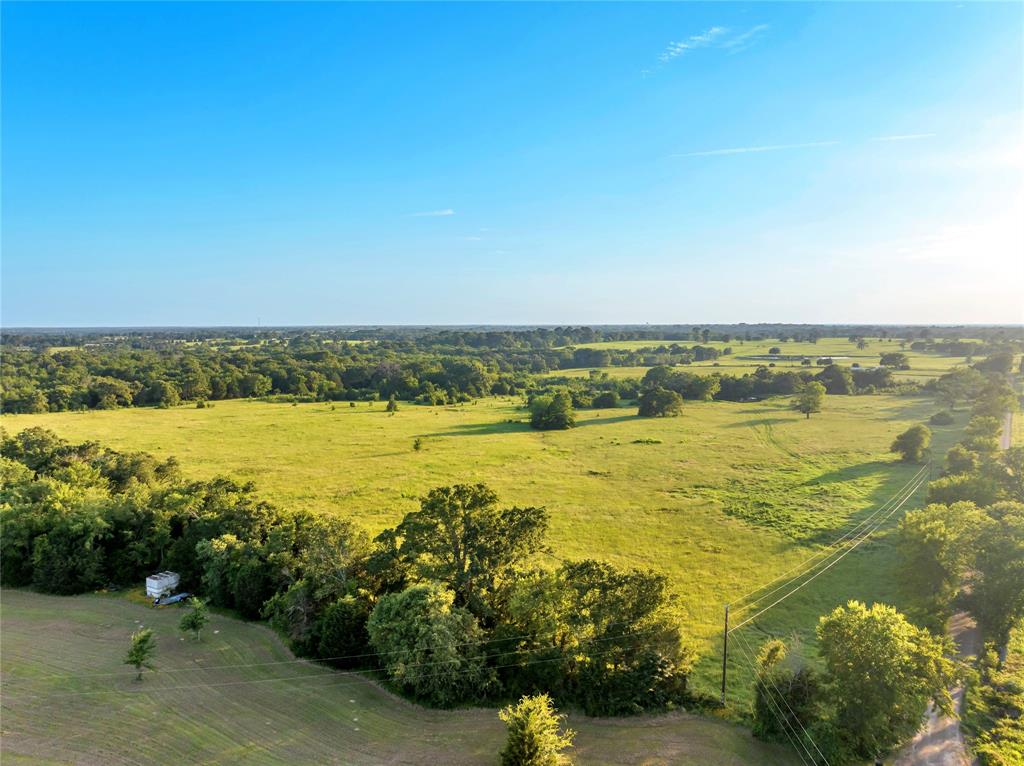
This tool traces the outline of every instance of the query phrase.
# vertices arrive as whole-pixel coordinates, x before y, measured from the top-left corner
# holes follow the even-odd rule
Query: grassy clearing
[[[278,404],[244,401],[218,402],[214,408],[142,409],[4,416],[2,423],[11,432],[40,424],[72,440],[96,439],[111,446],[177,456],[188,474],[205,478],[220,473],[254,481],[263,494],[286,507],[305,507],[355,518],[372,533],[398,521],[432,487],[453,482],[487,482],[509,503],[546,505],[551,514],[550,544],[558,558],[598,557],[623,566],[651,566],[668,573],[685,610],[688,630],[703,642],[704,656],[694,683],[711,692],[718,682],[721,604],[792,567],[885,501],[915,470],[897,463],[887,450],[895,434],[935,412],[934,403],[917,397],[828,397],[825,412],[808,420],[788,409],[786,401],[687,403],[683,418],[639,419],[632,408],[580,412],[579,427],[565,432],[532,432],[514,400],[491,399],[456,407],[403,406],[395,416],[386,415],[383,405]],[[891,545],[883,541],[866,545],[770,615],[759,629],[786,634],[796,630],[809,642],[817,616],[850,597],[899,603]],[[735,691],[740,711],[749,699],[749,672],[737,663]],[[951,443],[967,415],[960,412],[955,426],[936,430],[936,454]],[[412,450],[416,436],[425,439],[422,451]]]
[[[0,751],[4,763],[58,764],[75,763],[133,764],[148,763],[263,764],[493,764],[505,733],[494,710],[430,711],[394,697],[363,676],[332,671],[294,659],[267,627],[214,615],[201,643],[182,639],[176,627],[181,611],[175,608],[154,609],[114,596],[90,595],[64,598],[10,590],[2,592],[3,650],[3,734]],[[745,731],[727,722],[679,714],[608,720],[570,716],[569,725],[577,731],[576,762],[590,764],[684,764],[720,766],[795,764],[796,756],[782,748],[760,744]],[[158,670],[135,683],[133,671],[120,663],[130,634],[142,624],[156,631]]]

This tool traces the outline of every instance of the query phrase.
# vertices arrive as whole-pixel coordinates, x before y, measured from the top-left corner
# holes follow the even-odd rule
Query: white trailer
[[[181,578],[177,572],[165,571],[146,577],[146,592],[148,597],[157,598],[172,593],[177,589]]]

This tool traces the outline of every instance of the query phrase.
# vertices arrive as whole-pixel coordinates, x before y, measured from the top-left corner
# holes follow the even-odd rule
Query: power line
[[[750,609],[758,603],[790,585],[809,573],[834,556],[837,557],[825,567],[775,602],[751,617],[730,629],[729,622],[729,604],[725,608],[725,623],[723,631],[722,696],[723,705],[726,698],[727,676],[728,665],[727,660],[728,636],[736,629],[746,624],[803,587],[843,558],[875,531],[918,490],[928,477],[925,472],[930,468],[930,463],[915,472],[910,481],[866,519],[845,534],[839,540],[848,537],[854,532],[863,528],[864,524],[874,519],[891,504],[899,501],[885,517],[872,527],[867,528],[863,535],[857,539],[844,551],[845,544],[839,548],[835,548],[822,558],[820,553],[811,557],[788,572],[800,569],[815,558],[819,558],[810,568],[787,580],[741,609]],[[776,578],[760,588],[766,587],[780,578]],[[755,593],[760,589],[756,589],[750,593]],[[899,500],[902,494],[904,499]]]
[[[769,704],[769,708],[781,727],[780,728],[792,745],[802,764],[806,764],[805,753],[810,759],[811,766],[814,766],[814,760],[809,751],[800,739],[799,735],[792,726],[781,713],[781,709],[766,688],[766,700]],[[757,670],[753,662],[748,655],[747,660],[751,667],[757,678]],[[741,647],[740,650],[746,656],[746,651]]]
[[[822,557],[829,558],[835,551],[828,553],[827,551],[850,537],[866,525],[871,523],[876,516],[886,510],[888,506],[896,500],[929,466],[924,466],[890,498],[867,517],[863,520],[849,529],[841,536],[826,546],[824,550],[814,554],[795,566],[768,582],[729,602],[734,605],[803,567],[809,562]],[[780,589],[784,584],[762,596],[742,608],[748,608]]]
[[[297,660],[273,662],[173,669],[156,671],[162,673],[205,671],[209,670],[251,667],[260,667],[298,663],[306,663],[317,668],[313,660],[299,659]],[[660,626],[618,635],[597,637],[580,641],[574,648],[605,642],[645,635],[661,630]],[[47,678],[60,678],[68,680],[77,680],[102,677],[129,675],[135,671],[117,671],[112,673],[53,676]],[[565,655],[554,658],[534,661],[530,660],[502,665],[484,667],[497,668],[518,667],[543,662],[561,661],[566,659]],[[403,668],[427,667],[451,664],[454,660],[439,660],[425,662],[404,664]],[[535,648],[528,648],[501,653],[505,655],[523,654],[539,650]],[[342,671],[332,670],[321,675],[334,675]],[[592,656],[602,656],[616,650],[612,649]],[[259,682],[278,680],[287,680],[287,678],[279,679],[260,679]],[[79,693],[83,694],[102,693],[103,690]],[[292,678],[305,678],[311,676],[305,675]]]
[[[370,652],[357,654],[261,662],[175,668],[159,671],[163,673],[188,672],[283,665],[305,663],[319,663],[355,659],[364,659],[402,653],[406,650],[391,650],[383,652]],[[531,633],[497,637],[456,643],[451,645],[458,647],[480,646],[507,641],[517,641],[521,639],[536,639],[553,638],[560,634],[558,630],[537,634]],[[76,674],[52,674],[41,679],[82,679],[129,674],[133,671],[109,671],[100,673]],[[579,640],[579,645],[599,640],[611,640],[649,634],[660,629],[651,628],[646,630],[623,633],[618,635]],[[511,650],[497,654],[515,654],[546,649],[555,647],[537,647],[527,649]],[[632,621],[613,621],[605,624],[605,629],[614,626],[632,624]],[[578,636],[571,637],[578,640]]]
[[[927,476],[919,481],[915,487],[896,505],[891,509],[885,517],[871,528],[866,531],[845,550],[837,558],[790,591],[755,614],[730,629],[731,633],[742,627],[785,600],[831,568],[866,540],[876,531],[913,496],[914,492],[927,481]]]
[[[769,673],[767,678],[793,718],[800,727],[807,739],[824,762],[825,766],[829,766],[827,759],[818,747],[810,733],[793,710],[785,696],[778,687]],[[741,646],[741,651],[748,656],[748,662],[753,652],[752,647],[741,634],[737,634],[737,638],[739,638],[746,650],[744,650]],[[753,667],[757,678],[760,679],[760,675],[757,672],[757,667]],[[746,649],[750,651],[750,655],[747,655]]]
[[[784,589],[800,578],[810,573],[833,557],[842,552],[851,541],[848,541],[833,549],[822,557],[818,556],[819,560],[809,567],[783,582],[770,591],[751,602],[740,607],[740,611],[748,610],[778,592]],[[883,511],[889,509],[890,504],[898,501],[900,496],[908,490],[906,485],[869,517],[868,521],[873,520]],[[858,534],[865,531],[870,535],[879,528],[880,523],[869,528],[863,527],[863,523],[858,525],[856,529]],[[901,505],[914,494],[921,485],[920,483],[910,489],[902,500]],[[850,538],[856,545],[856,538]],[[882,518],[882,523],[890,517]]]
[[[157,687],[136,690],[112,689],[103,689],[73,692],[57,692],[41,694],[25,695],[24,699],[47,699],[55,697],[71,697],[101,694],[130,694],[153,693],[194,689],[201,689],[287,681],[313,680],[324,678],[336,678],[357,675],[354,671],[332,671],[322,673],[262,679],[250,679],[212,683]],[[479,667],[420,675],[419,679],[463,674],[565,661],[565,657],[558,657],[490,666],[483,665]],[[371,679],[360,676],[351,683],[339,683],[338,686],[371,683]],[[593,657],[601,657],[615,652],[615,647],[589,656]],[[424,665],[450,664],[451,660],[446,662],[420,663]],[[609,638],[594,639],[591,643]],[[404,667],[416,666],[411,664]]]
[[[730,601],[730,605],[734,606],[745,599],[802,568],[812,561],[822,557],[827,558],[834,554],[836,550],[828,551],[849,538],[880,514],[892,503],[915,481],[929,468],[930,463],[920,469],[889,499],[862,521],[852,527],[840,537],[827,545],[825,549],[811,556],[772,580]],[[741,607],[741,609],[749,608],[764,599],[785,587],[787,583],[783,583],[774,589],[748,604]],[[790,581],[800,576],[796,575]]]
[[[793,746],[802,763],[806,763],[805,754],[810,758],[811,766],[814,766],[814,758],[801,740],[795,729],[782,714],[781,708],[765,686],[766,700],[769,704],[769,709],[779,724],[782,731]],[[753,671],[756,679],[758,670],[748,655],[747,661]],[[746,656],[746,651],[741,647],[740,651]]]

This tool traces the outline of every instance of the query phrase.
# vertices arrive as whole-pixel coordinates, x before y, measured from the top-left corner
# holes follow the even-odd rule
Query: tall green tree
[[[530,402],[531,420],[531,427],[540,430],[561,430],[572,428],[575,424],[575,413],[570,395],[563,391],[561,391],[549,396],[545,395],[536,397]]]
[[[804,384],[799,390],[793,400],[793,408],[802,413],[809,419],[810,414],[820,412],[823,405],[826,393],[826,388],[822,383],[815,381],[811,381]]]
[[[918,463],[924,458],[931,441],[931,430],[923,424],[915,424],[897,436],[890,447],[890,451],[900,454],[902,461]]]
[[[880,365],[887,367],[892,367],[903,370],[910,370],[909,358],[905,353],[899,352],[887,352],[880,355]]]
[[[455,592],[457,605],[467,607],[480,616],[486,611],[484,597],[518,564],[542,549],[549,516],[544,508],[499,508],[496,494],[483,484],[435,488],[422,500],[420,510],[407,514],[395,531],[402,539],[400,553],[414,563],[423,578],[444,582]]]
[[[156,644],[152,629],[144,628],[132,634],[130,640],[129,649],[124,659],[124,663],[135,667],[137,673],[136,680],[141,682],[143,669],[154,669],[152,662],[156,649]]]
[[[163,380],[157,380],[145,392],[146,397],[150,403],[155,404],[161,407],[172,407],[177,406],[180,402],[180,394],[177,387],[173,383]]]
[[[562,752],[571,747],[576,733],[569,729],[561,730],[562,717],[557,713],[550,698],[546,693],[533,696],[523,696],[516,705],[510,705],[499,712],[499,718],[507,725],[508,735],[506,744],[500,755],[502,766],[559,766],[570,762]]]
[[[923,614],[944,618],[973,557],[976,532],[986,519],[983,512],[972,502],[959,502],[951,505],[931,504],[921,509],[910,511],[900,520],[897,540],[902,583],[921,605]],[[934,627],[941,629],[941,624]]]
[[[829,364],[814,378],[824,385],[826,392],[831,395],[845,395],[854,394],[855,386],[851,369],[835,364]]]
[[[1003,419],[989,416],[974,416],[968,423],[964,430],[964,437],[963,444],[969,450],[980,453],[990,453],[999,450],[999,438],[1003,429]]]
[[[1015,446],[1004,451],[999,457],[997,477],[1007,498],[1012,501],[1019,503],[1024,503],[1024,446]]]
[[[939,709],[950,716],[954,714],[952,699],[948,690],[960,673],[960,667],[951,657],[954,653],[951,639],[934,635],[924,629],[916,627],[891,606],[876,604],[870,608],[855,600],[820,618],[817,630],[819,648],[827,670],[828,691],[835,711],[834,723],[837,734],[853,757],[863,759],[879,758],[913,735],[922,723],[929,700],[934,700]]]
[[[455,594],[438,583],[414,585],[401,593],[385,595],[376,605],[367,622],[367,630],[372,648],[380,654],[390,679],[421,700],[443,707],[474,699],[481,699],[493,681],[493,674],[486,667],[485,656],[480,644],[484,636],[475,618],[468,610],[454,605]]]
[[[643,417],[673,417],[681,414],[683,405],[683,399],[677,392],[657,386],[643,391],[639,397],[638,416]]]
[[[788,662],[788,651],[785,643],[776,638],[765,643],[759,651],[756,661],[756,670],[753,731],[755,736],[768,741],[789,741],[795,732],[804,740],[805,733],[819,721],[822,693],[818,676],[808,667]],[[805,741],[804,745],[810,749],[810,743]]]
[[[1012,386],[1004,379],[1000,377],[992,377],[986,383],[978,394],[972,411],[974,415],[993,417],[1001,421],[1006,412],[1016,412],[1018,408],[1018,398]]]
[[[970,600],[971,608],[984,632],[1000,645],[1005,642],[1014,623],[1024,615],[1024,504],[1015,502],[1000,502],[986,509],[987,520],[977,533],[976,552],[973,563],[973,579]]]
[[[350,667],[366,664],[367,656],[369,652],[369,639],[366,626],[370,612],[370,606],[366,599],[349,596],[345,596],[330,604],[322,613],[319,619],[316,632],[319,638],[316,656],[340,667]]]
[[[956,369],[940,377],[935,383],[936,397],[940,403],[954,410],[959,402],[968,400],[974,397],[984,384],[984,376],[976,369],[967,367]]]

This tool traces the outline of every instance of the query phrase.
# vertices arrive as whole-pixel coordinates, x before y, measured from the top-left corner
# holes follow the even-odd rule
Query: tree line
[[[6,412],[36,412],[140,406],[174,406],[183,401],[219,400],[277,395],[306,400],[362,400],[395,398],[429,404],[445,404],[490,395],[518,394],[542,384],[533,377],[559,370],[614,366],[677,367],[730,354],[732,349],[705,345],[711,340],[729,342],[733,335],[694,326],[691,330],[603,330],[595,328],[541,328],[497,331],[413,330],[343,332],[339,330],[271,331],[128,331],[112,334],[64,333],[5,333],[0,338],[5,367],[0,394]],[[849,369],[821,361],[823,381],[831,393],[867,392],[896,386],[883,360],[881,368]],[[778,373],[779,379],[722,376],[720,398],[733,400],[786,392],[795,373]],[[986,341],[966,343],[957,341],[933,347],[989,356],[978,364],[997,365],[1020,347],[1020,341],[999,331]],[[638,350],[580,349],[573,344],[604,340],[647,338],[656,336],[665,342]],[[805,335],[817,339],[817,329],[811,328]],[[906,366],[898,360],[889,367]]]

